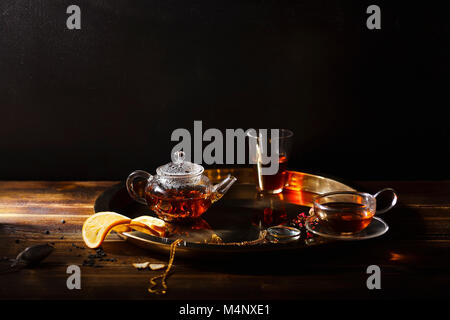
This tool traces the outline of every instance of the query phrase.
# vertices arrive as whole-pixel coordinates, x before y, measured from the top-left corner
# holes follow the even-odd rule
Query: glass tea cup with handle
[[[391,188],[386,188],[379,191],[373,195],[368,193],[353,191],[339,191],[322,194],[313,200],[313,207],[309,213],[318,218],[318,221],[322,228],[330,233],[342,235],[351,235],[360,232],[369,226],[375,214],[381,214],[387,212],[396,205],[398,197],[395,191]],[[377,210],[377,197],[384,193],[388,193],[392,196],[389,204],[383,208]]]

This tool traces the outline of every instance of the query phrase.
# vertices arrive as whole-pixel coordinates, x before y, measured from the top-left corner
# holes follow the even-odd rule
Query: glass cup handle
[[[130,196],[136,201],[143,204],[147,205],[147,201],[136,192],[135,185],[134,186],[136,179],[138,179],[147,181],[152,178],[152,175],[151,175],[145,171],[141,170],[136,170],[129,175],[126,181],[126,184],[127,190]]]
[[[377,207],[376,214],[381,214],[386,212],[393,208],[396,204],[398,199],[398,197],[394,189],[390,188],[386,188],[379,191],[375,194],[372,196],[375,198],[379,195],[384,192],[391,192],[393,196],[392,202],[386,207],[380,210]]]

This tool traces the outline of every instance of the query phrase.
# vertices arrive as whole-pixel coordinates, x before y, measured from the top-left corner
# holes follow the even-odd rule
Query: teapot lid
[[[162,166],[158,167],[156,171],[158,175],[165,176],[182,177],[186,177],[198,175],[203,173],[204,169],[202,166],[188,161],[184,161],[185,155],[184,151],[176,151],[173,155],[174,161],[166,164]]]

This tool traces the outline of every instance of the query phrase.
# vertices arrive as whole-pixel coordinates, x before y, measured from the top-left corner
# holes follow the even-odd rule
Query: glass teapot
[[[212,204],[220,199],[228,190],[237,179],[230,175],[216,185],[212,184],[207,176],[202,174],[205,169],[200,165],[184,160],[185,152],[178,151],[173,154],[174,161],[165,165],[158,167],[154,176],[142,170],[138,170],[131,173],[126,180],[126,185],[129,195],[138,202],[146,205],[158,215],[162,219],[166,221],[193,219],[200,217]]]

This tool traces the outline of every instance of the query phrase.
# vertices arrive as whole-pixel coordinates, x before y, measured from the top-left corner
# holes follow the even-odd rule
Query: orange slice
[[[116,229],[124,230],[122,225],[128,225],[131,221],[131,219],[127,217],[114,212],[99,212],[89,217],[84,223],[82,229],[82,233],[83,239],[86,245],[90,248],[97,248],[101,245],[105,238],[111,230],[115,227],[122,226]]]
[[[135,230],[153,235],[160,236],[162,237],[166,235],[166,225],[164,221],[160,219],[154,217],[148,216],[140,216],[140,217],[133,219],[130,223],[130,227]]]
[[[159,233],[155,231],[148,226],[142,223],[138,222],[135,221],[135,222],[132,221],[130,225],[129,225],[131,229],[144,233],[156,236],[159,236]]]
[[[132,231],[132,230],[128,224],[122,224],[118,225],[112,228],[111,231],[112,231],[119,233],[128,232]]]

